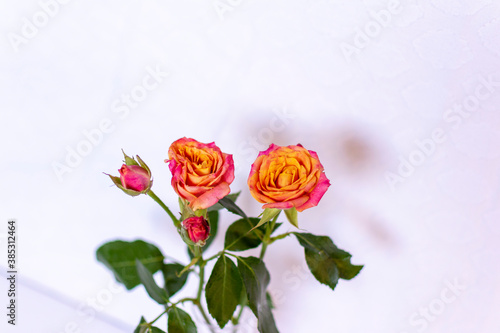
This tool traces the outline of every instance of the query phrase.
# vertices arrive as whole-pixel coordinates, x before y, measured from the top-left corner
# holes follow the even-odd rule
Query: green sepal
[[[138,164],[133,157],[129,157],[124,151],[122,148],[122,152],[124,156],[124,163],[127,165],[134,165],[139,166],[139,162]]]
[[[290,223],[297,228],[299,228],[298,223],[298,213],[295,207],[293,207],[289,209],[285,209],[284,211],[287,218]]]
[[[189,235],[186,229],[183,229],[185,228],[181,226],[178,230],[179,233],[183,241],[189,246],[204,246],[206,242],[205,240],[201,241],[197,242],[199,243],[194,243],[189,237]]]
[[[201,209],[194,211],[195,216],[199,217],[201,216],[205,218],[207,217],[207,209]]]
[[[262,216],[259,222],[253,229],[260,227],[262,225],[267,222],[271,220],[281,212],[281,209],[273,208],[265,208],[262,214],[261,213]]]
[[[140,166],[144,168],[149,174],[151,177],[151,171],[147,165],[139,156],[140,155],[136,155],[136,157],[139,162]]]
[[[141,194],[143,193],[132,190],[128,189],[126,189],[122,186],[120,177],[114,176],[104,173],[106,175],[110,177],[113,182],[117,187],[128,195],[133,196],[137,196]]]
[[[189,203],[185,200],[179,197],[179,206],[181,214],[181,221],[182,221],[190,217],[195,216],[195,212],[189,207]]]

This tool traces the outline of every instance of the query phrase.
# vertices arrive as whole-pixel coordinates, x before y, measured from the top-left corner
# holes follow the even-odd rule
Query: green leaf
[[[217,322],[220,328],[223,328],[232,317],[236,308],[239,303],[243,285],[239,272],[235,264],[224,254],[220,256],[215,265],[206,286],[206,299],[209,312]]]
[[[234,214],[238,215],[244,218],[248,218],[248,217],[240,207],[236,205],[236,204],[232,199],[227,196],[221,199],[220,199],[218,203],[220,204],[230,212]]]
[[[243,251],[249,249],[258,247],[261,244],[263,236],[265,232],[265,226],[262,226],[256,229],[253,228],[257,225],[259,218],[254,218],[244,219],[244,218],[234,222],[231,226],[227,229],[225,237],[225,248],[231,251]],[[277,229],[282,223],[276,223],[273,231]],[[253,231],[249,231],[253,229]]]
[[[231,251],[241,251],[249,249],[258,247],[262,242],[263,232],[261,229],[257,229],[251,232],[248,232],[258,223],[259,219],[257,218],[251,218],[247,220],[243,218],[234,222],[234,223],[230,225],[226,232],[225,238],[225,242],[224,247]]]
[[[168,312],[168,333],[197,333],[197,329],[189,314],[180,309],[176,307],[172,307]]]
[[[339,278],[339,271],[335,262],[335,260],[329,257],[324,253],[318,253],[306,248],[305,251],[305,256],[307,264],[310,270],[313,275],[319,282],[329,286],[333,291],[336,286],[338,282]]]
[[[158,248],[154,245],[145,242],[141,240],[137,240],[132,242],[117,240],[103,245],[97,250],[96,254],[97,260],[101,262],[113,272],[117,281],[123,284],[129,290],[135,287],[141,283],[136,267],[136,259],[143,263],[152,275],[162,268],[164,257]]]
[[[333,290],[337,284],[339,278],[350,280],[356,276],[361,270],[363,266],[352,265],[350,261],[351,255],[347,252],[338,248],[328,236],[318,236],[307,233],[294,233],[299,242],[305,249],[305,256],[308,267],[315,278],[320,282],[328,286]]]
[[[287,218],[290,223],[297,228],[299,228],[298,223],[298,213],[295,207],[292,207],[292,208],[284,210]]]
[[[352,265],[350,261],[351,257],[340,260],[336,260],[336,264],[339,270],[339,274],[340,278],[347,280],[350,280],[357,276],[364,266],[362,265]]]
[[[134,329],[134,333],[145,333],[147,329],[147,326],[142,326],[142,324],[146,323],[146,319],[145,321],[144,317],[143,318],[142,316],[139,324],[135,330]]]
[[[273,301],[270,293],[268,292],[266,292],[266,297],[268,305],[268,306],[271,310],[276,308]]]
[[[149,328],[145,325],[141,325],[147,323],[143,316],[142,318],[141,316],[141,320],[139,324],[135,330],[134,329],[134,333],[166,333],[160,329],[155,327]]]
[[[220,209],[224,209],[224,205],[223,207],[219,202],[214,205],[208,208],[208,212],[222,210]],[[236,202],[236,201],[239,196],[241,192],[240,190],[240,192],[228,194],[225,198],[227,198],[234,202]]]
[[[136,260],[136,264],[137,272],[141,281],[145,288],[149,296],[159,304],[166,304],[168,301],[168,296],[165,290],[159,287],[155,281],[152,274],[149,271],[139,260]]]
[[[250,257],[246,258],[238,257],[238,267],[246,290],[249,303],[249,306],[258,319],[258,328],[260,333],[278,333],[271,309],[269,305],[266,291],[270,280],[270,276],[263,261],[255,257]]]
[[[182,274],[179,278],[178,274],[183,270],[184,266],[177,263],[167,264],[163,266],[162,271],[164,276],[165,284],[165,289],[167,293],[168,297],[172,297],[176,293],[183,287],[187,280],[189,274]]]
[[[281,209],[271,208],[265,208],[265,209],[262,214],[262,217],[259,222],[254,228],[258,228],[259,227],[265,223],[269,221],[279,214],[281,211]]]
[[[217,233],[218,229],[219,212],[217,211],[210,211],[212,212],[208,212],[208,219],[210,226],[210,236],[206,241],[205,245],[202,247],[204,251],[208,248],[213,241]]]

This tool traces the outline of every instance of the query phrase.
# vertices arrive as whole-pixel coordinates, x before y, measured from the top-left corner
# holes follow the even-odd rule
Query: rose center
[[[196,149],[191,149],[187,148],[185,152],[185,156],[190,160],[193,166],[195,173],[201,176],[210,174],[212,171],[212,167],[213,165],[211,157],[205,153]]]
[[[285,187],[294,183],[297,179],[297,168],[294,166],[286,166],[278,176],[277,183],[278,187],[281,188]]]

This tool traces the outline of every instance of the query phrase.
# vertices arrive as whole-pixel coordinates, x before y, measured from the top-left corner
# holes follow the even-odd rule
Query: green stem
[[[266,233],[263,240],[262,245],[260,256],[259,255],[260,260],[263,260],[266,251],[268,246],[271,242],[270,236],[275,226],[277,219],[280,214],[278,213],[272,220],[271,222],[267,224],[266,231]]]
[[[217,258],[218,257],[224,253],[226,249],[222,250],[224,251],[221,251],[205,260],[204,259],[205,263]]]
[[[284,238],[289,236],[289,235],[293,233],[294,232],[287,232],[282,234],[281,234],[277,236],[273,237],[270,238],[270,244],[271,244],[276,241]]]
[[[181,299],[174,303],[172,303],[172,306],[177,306],[175,305],[181,304],[185,302],[191,302],[195,304],[196,304],[197,300],[198,299],[192,298],[188,298],[190,297]]]
[[[166,307],[165,311],[164,311],[152,321],[148,323],[148,326],[151,326],[152,325],[166,313],[168,312],[169,308],[170,307]]]
[[[234,320],[232,320],[234,326],[236,326],[233,329],[233,333],[237,333],[238,328],[237,327],[238,324],[244,310],[248,302],[247,297],[245,294],[240,304],[241,307],[237,316]]]
[[[215,333],[212,327],[212,325],[201,303],[201,298],[203,290],[204,285],[204,281],[205,269],[206,261],[203,260],[202,255],[202,250],[200,246],[195,246],[194,251],[195,257],[199,257],[198,264],[199,268],[200,266],[199,279],[199,283],[198,290],[195,302],[193,302],[198,308],[200,312],[208,326],[211,332]]]
[[[209,329],[212,333],[216,333],[215,332],[212,327],[212,325],[210,321],[201,304],[202,303],[197,303],[196,306],[197,306],[205,321],[206,322]]]
[[[266,242],[265,241],[262,245],[262,246],[259,258],[261,260],[263,260],[265,253],[267,249],[268,243]]]
[[[174,224],[177,228],[180,227],[180,222],[170,210],[155,193],[151,190],[146,193],[155,201],[165,210],[172,220]]]

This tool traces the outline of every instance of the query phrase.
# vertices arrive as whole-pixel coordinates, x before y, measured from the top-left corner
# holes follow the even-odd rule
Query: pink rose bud
[[[140,194],[146,194],[150,190],[152,185],[151,172],[149,168],[139,156],[136,156],[137,162],[134,158],[127,156],[124,152],[125,162],[119,170],[120,177],[112,176],[107,174],[111,179],[115,185],[127,194],[132,196],[136,196]]]
[[[188,238],[194,245],[203,246],[210,235],[210,227],[208,221],[204,217],[200,216],[194,216],[184,220],[182,223],[182,230],[183,238]]]
[[[150,178],[151,178],[147,170],[139,166],[133,165],[129,165],[123,164],[120,170],[119,169],[121,183],[124,188],[132,190],[139,192],[145,191],[149,186],[151,182]]]

